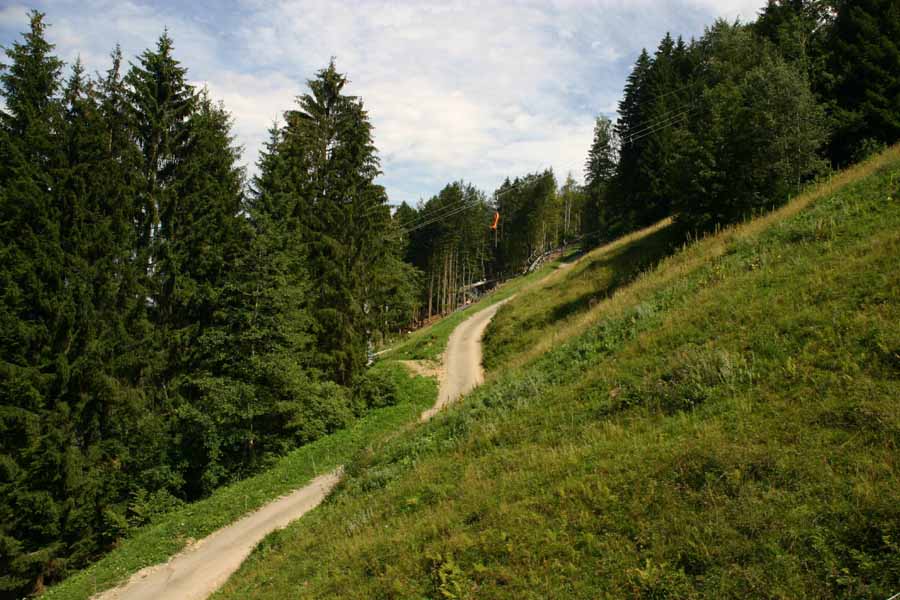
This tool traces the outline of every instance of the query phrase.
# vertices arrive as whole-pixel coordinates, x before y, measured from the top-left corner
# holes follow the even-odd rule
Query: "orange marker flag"
[[[495,212],[494,218],[491,227],[492,230],[496,230],[497,228],[500,217],[500,213],[499,212]]]

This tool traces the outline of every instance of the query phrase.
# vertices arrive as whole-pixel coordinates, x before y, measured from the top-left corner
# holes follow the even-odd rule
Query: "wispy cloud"
[[[696,37],[715,17],[753,19],[760,1],[684,0],[664,3],[648,1],[544,2],[364,2],[239,0],[227,5],[209,1],[183,7],[174,1],[152,4],[135,0],[62,0],[41,6],[52,25],[49,35],[63,58],[71,62],[78,53],[90,69],[105,69],[110,49],[118,40],[129,57],[152,45],[165,26],[176,41],[176,52],[196,83],[208,86],[214,97],[223,99],[235,118],[235,132],[249,165],[254,164],[269,125],[305,90],[304,82],[333,57],[351,79],[350,92],[362,97],[373,121],[384,172],[382,180],[394,202],[415,200],[435,193],[448,181],[463,178],[491,191],[505,177],[552,166],[561,179],[570,170],[579,178],[596,114],[613,113],[630,66],[642,46],[653,47],[666,32]],[[0,9],[0,43],[9,44],[26,25],[25,7],[15,5]]]

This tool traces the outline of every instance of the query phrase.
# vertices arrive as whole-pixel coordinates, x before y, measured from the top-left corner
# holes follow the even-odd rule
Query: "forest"
[[[377,179],[381,171],[373,128],[362,99],[346,94],[347,77],[333,61],[316,73],[273,128],[252,178],[245,173],[226,106],[193,86],[168,34],[130,62],[115,47],[106,72],[90,76],[78,61],[68,67],[55,55],[44,14],[32,11],[29,30],[5,51],[0,78],[0,450],[0,598],[36,592],[96,559],[153,517],[264,468],[284,452],[344,427],[371,408],[393,403],[392,384],[366,373],[368,352],[399,332],[460,308],[486,287],[520,273],[541,254],[576,240],[589,247],[671,215],[690,236],[782,205],[805,184],[900,140],[900,4],[891,0],[775,0],[751,23],[715,22],[695,41],[665,36],[654,51],[641,53],[628,77],[616,120],[599,115],[587,152],[583,186],[570,175],[561,183],[552,171],[511,175],[491,193],[457,180],[426,201],[393,207]]]

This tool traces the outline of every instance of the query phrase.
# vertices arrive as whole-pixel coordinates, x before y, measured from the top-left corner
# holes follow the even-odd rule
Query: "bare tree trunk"
[[[435,275],[433,265],[432,265],[430,277],[429,289],[428,302],[428,319],[430,320],[432,316],[433,312],[433,303],[434,281]]]
[[[449,254],[445,252],[444,254],[442,279],[441,302],[441,313],[442,315],[447,313],[447,293],[449,274]]]
[[[446,292],[446,304],[448,313],[454,309],[453,304],[453,294],[454,272],[454,263],[455,251],[451,250],[448,257],[447,281]]]

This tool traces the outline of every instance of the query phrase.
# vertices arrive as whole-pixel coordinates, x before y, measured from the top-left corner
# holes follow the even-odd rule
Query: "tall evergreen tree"
[[[603,230],[610,227],[610,220],[615,217],[608,208],[609,187],[616,174],[617,162],[617,148],[614,125],[607,117],[598,117],[595,122],[593,142],[589,150],[584,172],[586,197],[583,218],[585,232],[593,239],[603,239],[607,233]]]
[[[160,215],[155,266],[161,322],[166,332],[167,368],[173,390],[183,399],[175,426],[181,455],[186,464],[185,491],[189,498],[208,493],[230,475],[241,452],[239,443],[227,438],[238,433],[229,419],[238,412],[232,398],[216,378],[231,360],[228,336],[221,335],[220,317],[224,302],[223,292],[231,277],[247,237],[245,218],[241,215],[243,172],[238,166],[239,150],[234,146],[230,130],[230,117],[222,107],[214,104],[204,91],[196,97],[183,142],[174,155],[175,164]]]
[[[0,89],[6,109],[0,113],[0,239],[4,240],[0,255],[0,413],[0,573],[0,589],[6,596],[41,588],[45,576],[52,576],[52,566],[60,551],[58,538],[64,509],[60,492],[65,440],[58,439],[49,415],[66,410],[56,402],[67,375],[65,355],[71,316],[60,233],[60,211],[54,197],[55,171],[62,166],[63,107],[59,96],[61,63],[52,53],[54,47],[45,40],[44,14],[33,11],[23,40],[4,51],[9,62],[2,66]]]
[[[132,66],[125,78],[128,102],[135,135],[143,156],[142,179],[135,221],[138,237],[138,245],[147,261],[148,272],[152,271],[160,253],[165,252],[159,233],[161,229],[171,230],[171,224],[166,222],[174,217],[176,201],[173,188],[179,158],[189,138],[189,120],[195,105],[195,92],[186,80],[186,71],[173,56],[173,42],[166,32],[159,38],[155,51],[146,50]],[[163,291],[158,289],[154,291],[161,311],[166,312],[169,308]]]
[[[309,82],[310,92],[298,97],[298,109],[287,112],[281,148],[289,165],[291,191],[297,198],[295,213],[301,234],[307,243],[311,277],[319,284],[313,307],[317,329],[317,342],[321,367],[338,383],[349,384],[365,365],[368,327],[366,281],[380,255],[379,250],[390,222],[385,190],[373,182],[379,172],[379,162],[372,138],[372,127],[360,99],[343,93],[348,79],[339,73],[333,61]]]
[[[830,155],[834,164],[843,165],[865,154],[866,149],[882,144],[892,144],[900,139],[900,4],[894,0],[861,0],[840,3],[829,40],[829,68],[834,81],[832,94],[834,101],[832,112],[835,130],[830,146]]]
[[[229,287],[228,296],[234,299],[226,314],[235,332],[231,352],[250,359],[239,361],[243,379],[255,385],[255,401],[243,411],[246,449],[249,456],[264,456],[265,450],[274,451],[312,440],[347,424],[353,415],[353,404],[347,390],[323,379],[319,373],[313,302],[315,283],[311,276],[307,257],[308,245],[302,235],[299,198],[291,184],[291,172],[295,167],[283,146],[283,131],[273,127],[270,131],[270,139],[262,153],[246,209],[252,228],[252,237],[236,271],[237,276]]]
[[[647,137],[642,135],[648,131],[648,127],[647,104],[649,93],[647,84],[652,60],[645,48],[639,56],[627,80],[622,99],[619,104],[619,118],[616,123],[615,131],[621,143],[618,174],[615,183],[615,188],[610,198],[608,219],[615,232],[620,233],[635,226],[639,220],[640,207],[645,195],[645,183],[641,178],[644,150],[647,145]]]
[[[647,94],[644,115],[648,122],[637,137],[643,138],[639,175],[643,190],[637,200],[638,224],[645,225],[671,214],[673,196],[676,192],[673,186],[676,165],[685,142],[687,124],[696,111],[695,93],[696,81],[684,70],[688,50],[681,39],[676,43],[668,32],[656,50],[646,80]]]
[[[679,219],[692,228],[706,228],[718,223],[728,223],[757,211],[782,203],[806,181],[820,172],[823,166],[818,154],[826,137],[823,109],[816,103],[805,75],[766,45],[759,42],[748,28],[720,21],[707,31],[699,45],[706,58],[707,71],[700,73],[707,85],[699,101],[700,110],[690,122],[691,134],[676,169],[676,207]]]

